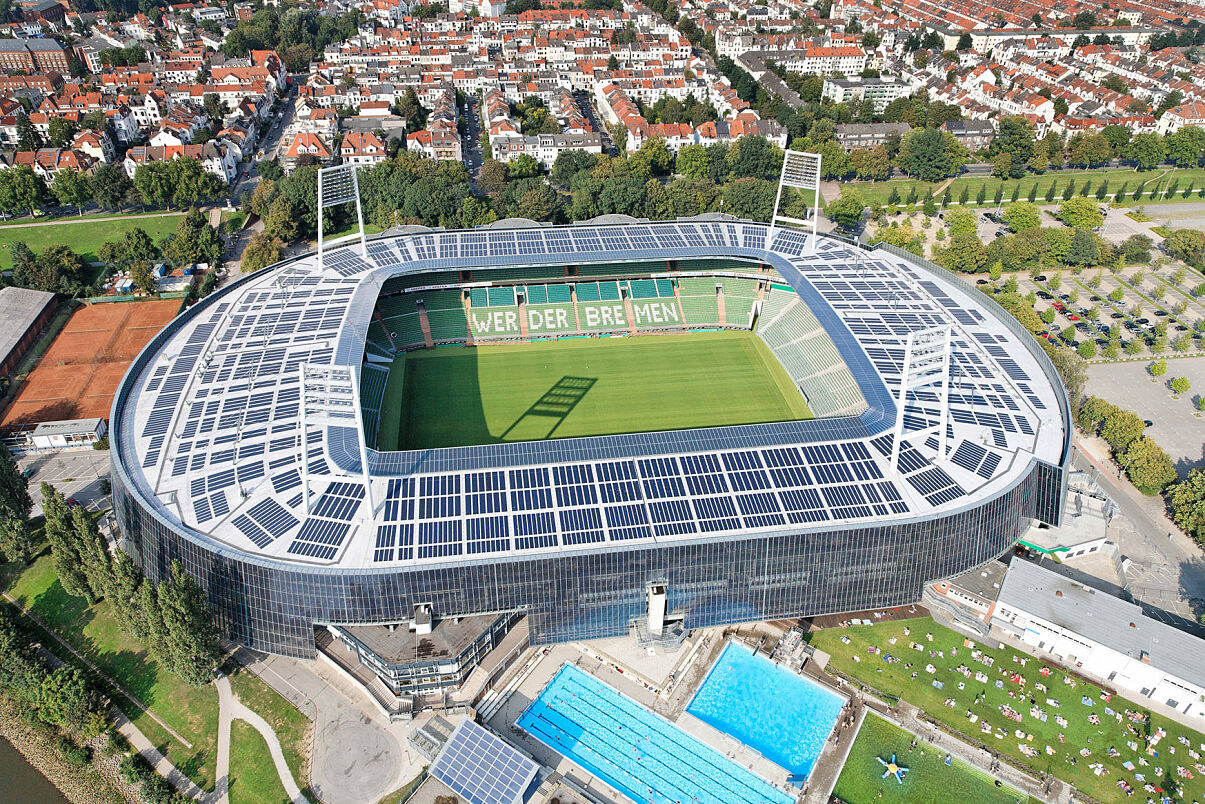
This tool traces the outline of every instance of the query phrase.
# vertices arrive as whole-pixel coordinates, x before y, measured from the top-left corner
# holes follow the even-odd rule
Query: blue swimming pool
[[[844,702],[840,696],[752,651],[749,647],[729,642],[687,708],[687,712],[750,747],[800,780],[808,777],[839,715]]]
[[[640,804],[791,804],[794,798],[604,683],[571,665],[564,665],[516,723],[529,734]]]

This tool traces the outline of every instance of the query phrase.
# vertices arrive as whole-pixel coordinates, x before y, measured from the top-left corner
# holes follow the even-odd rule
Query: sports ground
[[[812,418],[812,414],[787,373],[762,340],[751,332],[710,332],[632,337],[592,338],[469,347],[453,346],[413,352],[395,359],[385,394],[378,440],[380,449],[419,449],[759,423]]]
[[[109,418],[114,394],[128,366],[146,344],[173,318],[180,307],[180,300],[155,300],[130,303],[110,303],[89,305],[75,312],[20,388],[15,399],[5,411],[0,426],[4,427],[46,421],[81,418]]]

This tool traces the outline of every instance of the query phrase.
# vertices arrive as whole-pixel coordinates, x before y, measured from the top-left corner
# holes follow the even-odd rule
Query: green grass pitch
[[[395,359],[385,394],[378,441],[380,449],[420,449],[771,422],[811,418],[812,414],[786,372],[761,339],[749,332],[713,332],[617,338],[594,338],[471,347],[458,346],[413,352]]]

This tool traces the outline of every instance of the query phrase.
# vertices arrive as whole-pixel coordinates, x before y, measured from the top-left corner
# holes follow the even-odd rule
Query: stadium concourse
[[[315,629],[521,612],[535,643],[645,633],[914,603],[925,582],[965,571],[1007,551],[1032,520],[1058,521],[1072,428],[1062,385],[1035,341],[988,298],[931,264],[887,247],[870,251],[793,230],[713,215],[664,223],[606,220],[563,228],[511,220],[472,231],[401,230],[288,261],[223,288],[175,320],[140,357],[120,388],[112,416],[115,503],[127,546],[150,575],[161,576],[175,558],[203,582],[230,636],[256,649],[308,657],[315,652]],[[808,418],[701,427],[688,415],[657,432],[608,434],[397,451],[377,450],[382,410],[397,396],[410,352],[449,344],[486,353],[498,343],[605,337],[599,348],[694,330],[732,330],[762,341]],[[551,404],[590,390],[573,383],[555,390]]]

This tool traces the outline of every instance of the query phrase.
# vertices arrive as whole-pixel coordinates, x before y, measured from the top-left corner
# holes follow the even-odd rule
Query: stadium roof
[[[278,561],[380,569],[694,540],[924,518],[979,504],[1020,482],[1035,459],[1058,465],[1067,446],[1065,400],[1050,367],[1031,337],[968,285],[885,249],[867,253],[826,237],[812,255],[802,234],[778,228],[766,249],[767,225],[742,222],[686,220],[676,222],[419,233],[373,239],[365,260],[357,246],[328,249],[323,270],[311,254],[221,289],[156,340],[123,411],[122,463],[153,509],[220,546]],[[856,415],[793,422],[388,453],[366,450],[372,481],[372,510],[361,481],[361,441],[352,401],[370,318],[381,286],[390,276],[471,268],[476,279],[491,270],[525,266],[687,260],[693,258],[743,259],[771,265],[789,282],[830,337],[867,403]],[[953,327],[949,460],[936,460],[936,439],[903,439],[898,476],[888,466],[905,342],[910,331],[948,324]],[[302,366],[336,367],[321,424],[311,422],[301,463]],[[933,396],[917,391],[904,412],[910,430],[936,421]],[[311,507],[302,510],[303,475],[308,475]]]

